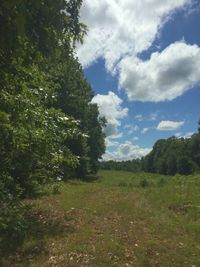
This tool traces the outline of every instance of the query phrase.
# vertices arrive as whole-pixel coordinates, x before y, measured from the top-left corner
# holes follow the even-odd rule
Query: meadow
[[[137,173],[114,171],[100,171],[96,180],[85,182],[78,180],[72,180],[66,183],[61,183],[60,193],[56,194],[57,188],[53,188],[55,194],[46,194],[34,200],[27,200],[30,209],[27,216],[29,222],[26,236],[22,245],[18,248],[17,252],[6,256],[3,261],[3,266],[38,267],[44,266],[95,267],[108,267],[155,266],[196,267],[200,266],[200,175],[181,176],[177,175],[173,177],[147,173]]]

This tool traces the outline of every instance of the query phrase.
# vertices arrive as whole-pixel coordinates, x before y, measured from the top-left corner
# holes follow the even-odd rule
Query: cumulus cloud
[[[128,108],[122,108],[122,100],[114,93],[110,91],[109,91],[107,95],[102,95],[98,94],[92,99],[92,103],[96,103],[97,104],[99,109],[100,115],[105,117],[107,121],[107,124],[105,129],[105,133],[107,137],[114,138],[118,138],[122,137],[122,133],[118,133],[118,128],[121,124],[121,120],[128,115]]]
[[[141,1],[133,0],[125,0],[121,1],[117,0],[85,0],[81,9],[81,20],[88,25],[89,31],[82,46],[77,47],[77,53],[80,61],[83,65],[85,67],[91,64],[101,57],[105,59],[107,69],[112,72],[117,62],[126,55],[136,55],[146,50],[151,46],[163,24],[170,18],[171,14],[178,9],[185,7],[192,2],[189,0],[167,0],[163,1],[157,0],[139,0]]]
[[[123,137],[123,133],[121,132],[117,132],[119,133],[116,133],[112,135],[107,136],[107,138],[112,139],[119,139]],[[121,124],[121,123],[120,122],[120,124]],[[105,130],[106,132],[106,129]]]
[[[121,1],[117,0],[85,0],[81,9],[81,18],[88,26],[89,31],[85,39],[84,44],[77,47],[77,54],[82,65],[86,67],[92,64],[100,58],[104,59],[107,70],[114,74],[119,73],[119,87],[124,88],[128,96],[129,100],[147,101],[156,102],[168,100],[172,100],[181,95],[200,81],[200,67],[199,63],[200,57],[200,48],[196,45],[189,45],[183,42],[176,42],[168,46],[164,51],[153,53],[148,61],[139,60],[138,55],[142,52],[147,51],[152,45],[154,40],[159,34],[162,27],[165,23],[178,9],[191,10],[196,7],[194,0],[167,0],[163,1],[155,0],[142,0],[138,1],[134,0],[125,0]]]
[[[176,122],[178,121],[162,121],[158,124],[157,129],[157,130],[162,131],[173,131],[178,129],[184,125],[184,121]]]
[[[200,59],[200,48],[196,45],[188,45],[182,41],[174,43],[167,47],[164,51],[153,53],[148,61],[143,61],[137,58],[131,57],[127,57],[120,62],[120,86],[125,89],[130,100],[149,101],[156,102],[168,100],[172,100],[181,95],[200,81],[200,67],[199,63]]]
[[[119,142],[111,140],[110,138],[106,138],[105,141],[106,146],[107,148],[112,147],[117,147],[119,144]]]
[[[117,150],[113,152],[107,151],[103,156],[103,160],[107,161],[110,160],[122,161],[136,159],[136,158],[140,158],[148,154],[151,150],[152,149],[146,148],[142,148],[136,145],[134,145],[129,141],[124,142],[126,143],[120,144],[117,148]]]

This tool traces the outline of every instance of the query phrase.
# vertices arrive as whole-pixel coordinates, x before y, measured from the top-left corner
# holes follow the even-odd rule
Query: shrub
[[[14,179],[5,172],[0,173],[0,259],[7,254],[15,250],[23,241],[27,227],[26,220],[26,216],[27,206],[21,203],[20,196],[22,191],[20,187],[16,184]],[[0,267],[1,265],[1,259],[0,261]]]
[[[26,226],[26,222],[24,214],[25,210],[25,208],[19,201],[15,199],[16,200],[9,200],[9,202],[5,203],[4,202],[3,208],[0,212],[0,255],[3,253],[9,252],[18,247],[19,244],[21,244],[25,236]]]

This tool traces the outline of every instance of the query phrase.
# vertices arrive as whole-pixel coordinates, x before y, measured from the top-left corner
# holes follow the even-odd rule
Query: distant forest
[[[181,138],[171,137],[167,139],[161,139],[156,142],[153,147],[152,151],[146,156],[141,159],[137,159],[126,161],[119,162],[113,161],[101,162],[101,168],[106,169],[123,170],[137,172],[142,171],[162,174],[169,175],[174,175],[177,173],[187,175],[200,171],[200,121],[199,126],[198,133],[193,134],[190,138]]]

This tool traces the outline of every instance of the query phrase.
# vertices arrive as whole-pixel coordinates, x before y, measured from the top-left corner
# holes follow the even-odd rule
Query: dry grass
[[[72,182],[63,185],[62,194],[47,196],[30,202],[32,207],[29,219],[30,225],[24,245],[15,254],[4,260],[4,266],[36,267],[47,266],[91,267],[132,266],[181,266],[194,267],[200,266],[200,198],[199,194],[200,176],[180,177],[162,177],[150,174],[135,174],[124,172],[100,171],[100,179],[92,183]],[[144,185],[140,182],[144,179],[148,181]]]

